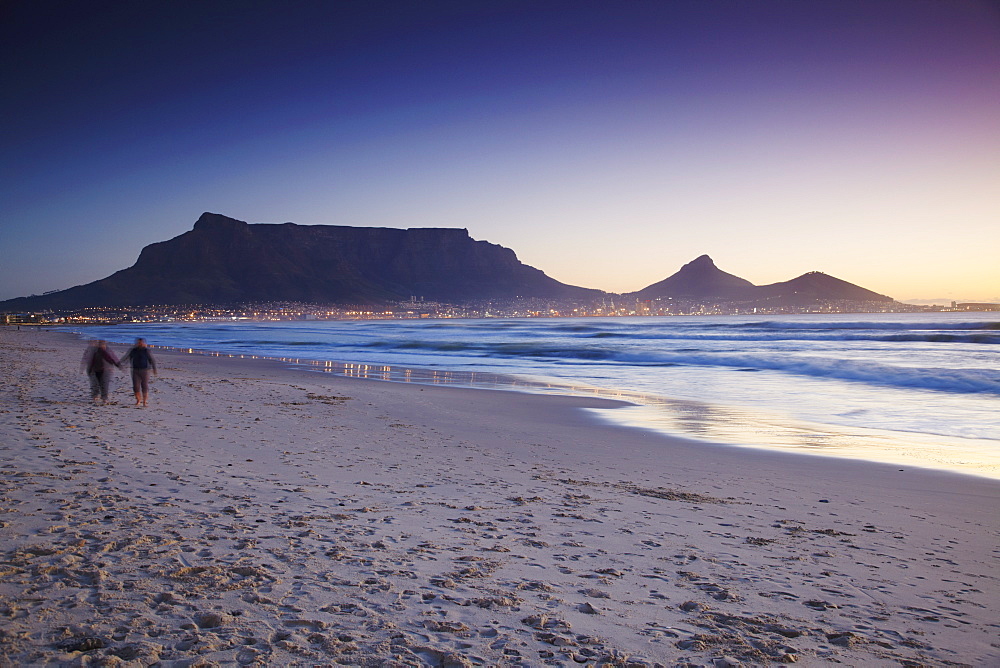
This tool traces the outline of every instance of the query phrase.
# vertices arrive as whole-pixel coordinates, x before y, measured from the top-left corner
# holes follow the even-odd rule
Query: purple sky
[[[183,234],[205,210],[255,222],[401,227],[466,227],[473,237],[513,248],[523,261],[566,283],[615,291],[634,291],[661,279],[704,252],[721,268],[763,285],[818,269],[893,297],[1000,300],[1000,15],[997,3],[966,0],[554,2],[59,2],[16,0],[0,5],[0,69],[3,139],[0,148],[0,300],[97,280],[133,263],[144,245]]]

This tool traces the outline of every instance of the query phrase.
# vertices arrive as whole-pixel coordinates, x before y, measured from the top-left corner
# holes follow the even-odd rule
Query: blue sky
[[[186,232],[204,210],[248,221],[395,227],[465,227],[473,237],[514,248],[521,260],[564,282],[611,291],[632,291],[662,279],[699,254],[709,253],[721,268],[763,285],[815,269],[897,298],[1000,299],[1000,12],[995,3],[974,1],[538,2],[57,2],[17,0],[0,8],[0,80],[4,81],[0,162],[0,299],[94,281],[132,264],[143,246]]]

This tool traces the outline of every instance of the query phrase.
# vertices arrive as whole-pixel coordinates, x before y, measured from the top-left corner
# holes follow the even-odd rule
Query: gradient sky
[[[134,263],[143,246],[185,233],[205,210],[252,222],[399,227],[464,227],[476,238],[513,248],[521,260],[566,283],[618,292],[636,290],[664,278],[700,254],[709,253],[720,268],[762,285],[817,269],[898,299],[938,298],[1000,301],[1000,10],[995,2],[969,0],[699,1],[406,1],[191,2],[9,0],[0,4],[0,300],[97,280]]]

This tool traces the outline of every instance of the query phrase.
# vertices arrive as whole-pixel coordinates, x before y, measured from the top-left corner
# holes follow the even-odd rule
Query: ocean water
[[[404,382],[443,383],[534,392],[594,395],[629,400],[635,407],[591,410],[600,419],[704,441],[947,469],[1000,478],[1000,314],[938,313],[930,314],[846,314],[838,315],[594,318],[162,323],[80,328],[83,335],[125,344],[142,335],[152,344],[219,354],[274,357],[320,372]]]

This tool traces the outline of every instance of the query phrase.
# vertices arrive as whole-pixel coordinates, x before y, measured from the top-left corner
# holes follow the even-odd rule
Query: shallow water
[[[1000,476],[1000,313],[812,315],[757,318],[736,316],[649,318],[426,320],[168,323],[86,327],[85,334],[125,344],[140,335],[157,345],[237,355],[276,357],[329,373],[404,382],[439,383],[621,398],[638,404],[632,408],[593,411],[603,419],[701,440],[874,460]]]

